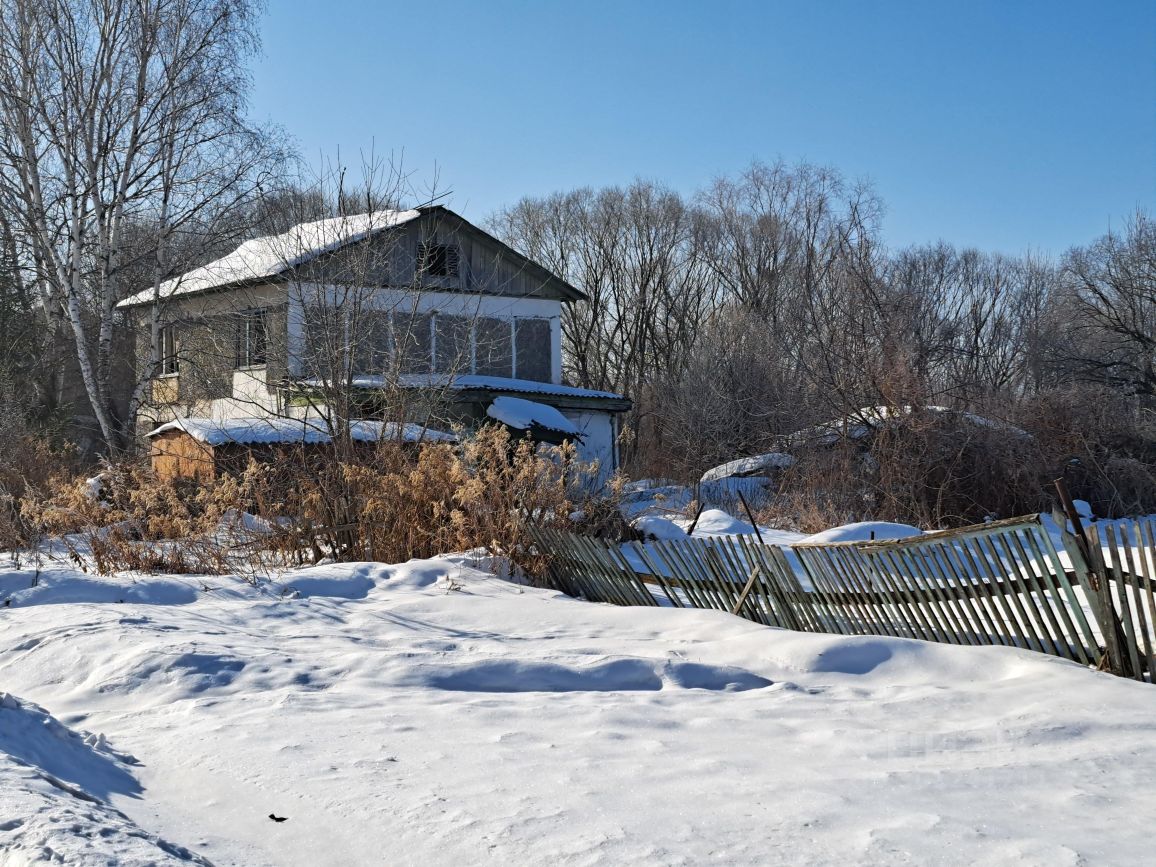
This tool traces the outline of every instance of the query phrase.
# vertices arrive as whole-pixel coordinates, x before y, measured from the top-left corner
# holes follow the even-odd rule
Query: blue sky
[[[272,0],[263,24],[264,54],[254,69],[253,115],[283,125],[313,164],[342,151],[342,162],[357,167],[361,149],[400,153],[417,179],[454,191],[447,204],[474,221],[521,197],[589,185],[625,184],[641,176],[689,193],[721,174],[737,173],[753,159],[805,160],[836,166],[848,177],[870,179],[888,207],[883,235],[894,246],[942,240],[1015,254],[1029,249],[1056,254],[1102,234],[1140,207],[1156,212],[1156,2],[1141,0],[1086,2],[918,2],[830,0],[826,2],[601,2],[328,0]]]

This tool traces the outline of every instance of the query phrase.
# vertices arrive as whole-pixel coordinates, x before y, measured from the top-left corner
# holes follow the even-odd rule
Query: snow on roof
[[[297,225],[284,234],[248,240],[227,256],[160,284],[160,295],[162,299],[205,291],[222,286],[249,280],[274,277],[315,257],[416,219],[421,213],[417,210],[384,210],[357,215],[345,216]],[[121,301],[117,307],[128,307],[151,302],[154,297],[153,288],[148,288]]]
[[[151,438],[170,431],[183,431],[199,441],[213,447],[227,443],[246,444],[300,443],[319,444],[331,442],[331,437],[322,420],[313,419],[265,418],[239,418],[224,420],[190,417],[165,423],[146,435]],[[430,429],[414,423],[408,423],[399,427],[396,423],[366,420],[355,420],[350,423],[352,440],[363,442],[397,439],[407,442],[456,442],[456,437],[452,434]]]
[[[789,454],[778,452],[773,452],[764,454],[741,458],[724,463],[705,472],[700,479],[701,482],[712,482],[734,477],[743,477],[755,475],[770,469],[787,469],[795,463],[795,458]]]
[[[529,430],[536,426],[555,432],[581,439],[581,432],[554,407],[520,398],[502,396],[496,398],[486,410],[488,416],[518,430]]]
[[[457,391],[479,389],[494,391],[567,397],[620,400],[626,399],[621,395],[613,392],[594,390],[538,381],[479,375],[456,375],[448,374],[404,374],[398,377],[396,385],[406,389],[429,388],[444,388]],[[387,387],[389,383],[383,376],[357,376],[352,379],[351,384],[354,388],[371,389]],[[315,379],[300,380],[303,386],[320,386],[322,381]]]
[[[942,406],[914,406],[907,405],[898,407],[883,406],[865,407],[841,419],[836,419],[790,434],[786,439],[790,444],[812,443],[831,445],[842,439],[863,439],[875,428],[890,420],[904,418],[919,412],[935,414],[953,414],[962,419],[978,426],[1000,429],[1021,437],[1030,438],[1030,434],[1020,428],[1005,422],[993,420],[968,412]]]

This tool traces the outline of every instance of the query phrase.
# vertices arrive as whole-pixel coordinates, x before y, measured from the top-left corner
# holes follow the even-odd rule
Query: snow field
[[[4,716],[34,712],[0,708],[0,751],[11,757],[0,793],[0,863],[26,863],[45,838],[67,864],[102,851],[127,864],[194,856],[218,865],[435,864],[827,864],[832,863],[1149,864],[1156,770],[1156,691],[1026,651],[934,645],[899,639],[839,637],[774,631],[718,612],[599,606],[498,580],[459,556],[392,566],[354,564],[297,570],[257,587],[232,579],[175,577],[142,581],[186,587],[193,600],[165,588],[119,603],[131,578],[113,580],[116,592],[88,601],[67,601],[65,570],[21,596],[25,573],[0,575],[0,594],[15,601],[0,613],[0,688],[49,709],[77,757],[63,763],[23,745],[46,734]],[[43,782],[46,773],[95,802]]]

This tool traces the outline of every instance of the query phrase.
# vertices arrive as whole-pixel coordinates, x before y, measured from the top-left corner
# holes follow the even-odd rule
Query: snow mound
[[[77,570],[62,568],[44,570],[0,570],[0,598],[9,608],[42,605],[93,603],[128,603],[152,605],[183,605],[196,601],[198,591],[190,581],[161,576],[147,576],[136,578],[124,575],[106,576],[89,576]]]
[[[699,516],[694,531],[695,536],[745,535],[754,533],[753,525],[735,517],[720,509],[704,509]]]
[[[650,515],[643,515],[631,522],[632,528],[642,534],[645,539],[654,540],[677,540],[687,538],[686,530],[673,521],[656,516]]]
[[[488,416],[514,429],[527,431],[537,427],[550,431],[581,439],[580,431],[558,410],[551,406],[520,398],[501,396],[494,399],[485,412]]]
[[[778,452],[773,452],[764,454],[736,459],[717,466],[705,472],[701,478],[701,482],[711,482],[736,477],[746,477],[765,474],[767,470],[786,470],[795,464],[795,458],[789,454]]]
[[[109,864],[134,865],[209,864],[203,858],[143,830],[107,802],[113,794],[138,799],[143,790],[131,771],[136,759],[112,750],[103,735],[71,730],[41,707],[0,692],[0,851],[4,865],[62,863],[84,867]]]
[[[911,525],[900,523],[873,521],[875,522],[856,522],[828,529],[798,540],[795,544],[828,544],[846,542],[854,542],[902,539],[922,535],[925,531]]]

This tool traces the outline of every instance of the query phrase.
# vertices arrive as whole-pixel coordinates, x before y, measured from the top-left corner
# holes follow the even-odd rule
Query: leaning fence
[[[590,600],[621,605],[660,605],[723,610],[769,626],[834,634],[895,636],[966,645],[1002,645],[1030,649],[1147,680],[1156,669],[1156,521],[1149,519],[1098,524],[1085,540],[1062,531],[1055,540],[1038,514],[900,540],[768,546],[747,535],[620,543],[538,528],[533,533],[535,545],[547,558],[548,578],[558,590]]]

